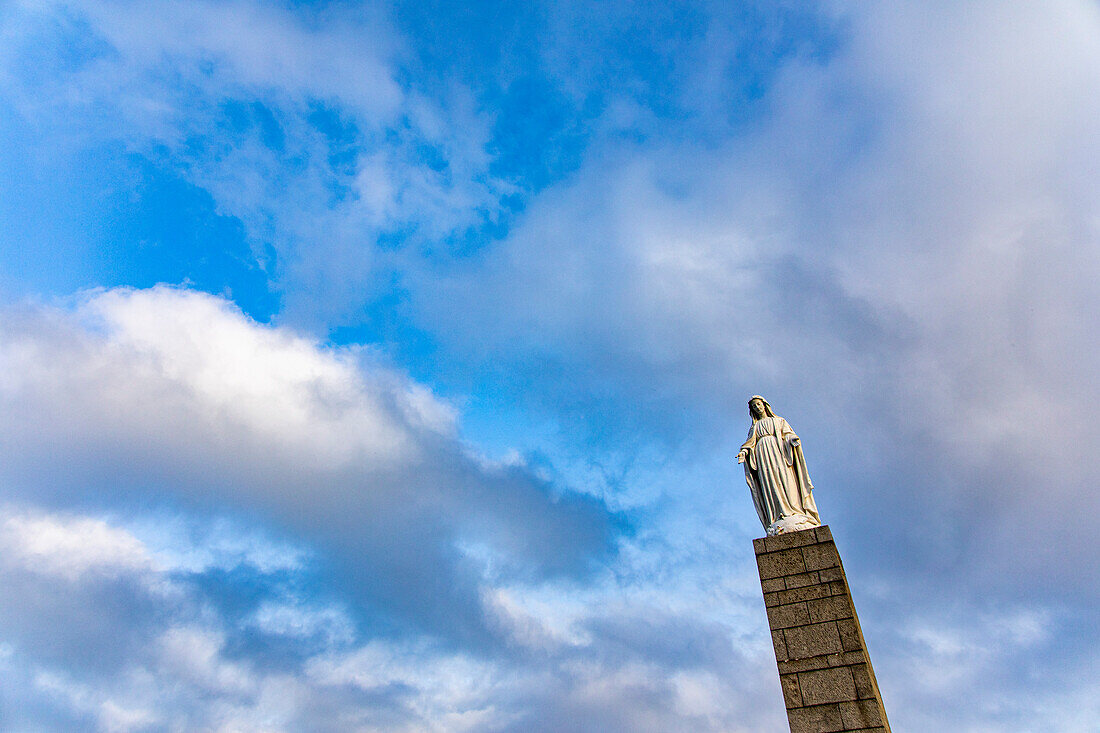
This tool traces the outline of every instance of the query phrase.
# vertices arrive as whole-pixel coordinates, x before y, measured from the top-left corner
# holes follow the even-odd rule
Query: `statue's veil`
[[[755,423],[758,419],[752,414],[751,405],[752,400],[757,399],[761,400],[763,402],[764,406],[765,415],[769,417],[776,417],[776,416],[769,403],[766,399],[759,395],[754,395],[748,399],[749,409],[749,415],[751,420]]]

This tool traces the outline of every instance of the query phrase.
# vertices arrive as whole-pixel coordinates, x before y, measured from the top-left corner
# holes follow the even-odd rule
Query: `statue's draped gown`
[[[749,450],[745,466],[746,478],[762,523],[767,529],[780,520],[790,517],[804,516],[818,524],[819,518],[801,447],[791,445],[790,440],[797,437],[785,419],[780,417],[766,416],[754,422],[743,448]]]

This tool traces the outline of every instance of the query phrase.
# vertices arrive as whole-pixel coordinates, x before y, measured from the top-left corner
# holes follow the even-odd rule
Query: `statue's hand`
[[[790,440],[790,444],[792,447],[796,447],[800,445],[800,439],[797,437],[792,437]]]
[[[737,456],[737,461],[740,465],[740,463],[744,463],[747,457],[747,451],[740,451]]]

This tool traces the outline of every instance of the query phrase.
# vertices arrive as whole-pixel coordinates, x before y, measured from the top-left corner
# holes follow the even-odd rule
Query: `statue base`
[[[795,514],[783,518],[775,522],[767,528],[767,535],[772,536],[815,528],[821,525],[815,518],[802,514]]]
[[[827,525],[753,540],[785,704],[791,733],[826,733],[848,731],[889,733],[890,728],[838,552]]]

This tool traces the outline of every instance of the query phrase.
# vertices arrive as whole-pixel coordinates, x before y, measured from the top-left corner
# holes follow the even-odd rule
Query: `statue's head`
[[[750,417],[754,422],[764,417],[776,417],[770,405],[766,399],[759,395],[753,395],[748,402]]]

